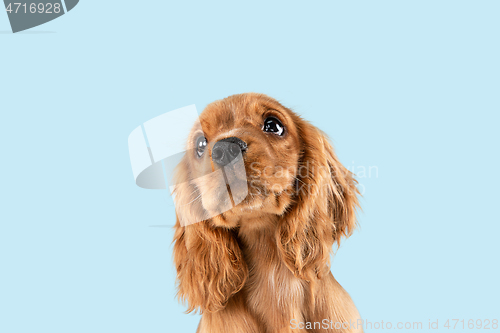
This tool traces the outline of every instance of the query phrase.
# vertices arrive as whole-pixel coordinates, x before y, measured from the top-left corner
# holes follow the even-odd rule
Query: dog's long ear
[[[321,278],[329,267],[332,244],[339,243],[343,235],[348,238],[356,226],[356,209],[358,205],[356,182],[352,173],[339,162],[325,134],[315,127],[299,118],[296,122],[298,126],[299,138],[302,148],[297,175],[297,185],[294,194],[294,203],[291,208],[282,218],[278,229],[277,242],[282,258],[289,269],[297,276],[311,282],[315,277]]]
[[[188,312],[195,310],[213,312],[223,309],[231,295],[236,293],[244,286],[248,273],[239,245],[231,230],[213,225],[211,219],[207,219],[197,222],[202,211],[200,200],[196,200],[199,195],[196,188],[193,184],[186,181],[189,177],[189,168],[181,163],[176,176],[179,183],[175,191],[176,211],[177,219],[175,227],[174,244],[174,261],[177,272],[178,296],[180,300],[188,303]],[[188,224],[190,219],[194,224]]]

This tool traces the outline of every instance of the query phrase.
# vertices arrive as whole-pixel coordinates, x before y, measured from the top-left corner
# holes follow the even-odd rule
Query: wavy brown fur
[[[177,180],[181,185],[176,188],[177,220],[174,239],[174,256],[177,272],[179,298],[188,303],[188,311],[200,310],[203,315],[197,332],[362,332],[362,327],[339,329],[291,329],[291,319],[300,322],[330,320],[334,322],[357,321],[359,315],[350,297],[335,280],[330,271],[330,259],[333,243],[339,243],[342,237],[349,237],[356,226],[355,212],[358,206],[356,182],[352,174],[338,160],[325,134],[270,97],[259,94],[240,94],[209,104],[200,117],[201,127],[210,144],[229,136],[236,136],[249,144],[244,159],[250,193],[244,201],[229,211],[201,222],[184,226],[190,219],[194,221],[216,203],[215,185],[208,182],[194,181],[187,185],[186,180],[195,178],[196,170],[213,168],[210,149],[200,160],[188,152],[178,169]],[[286,134],[282,137],[262,132],[262,122],[269,115],[279,117],[286,127]],[[195,141],[200,129],[194,127],[188,142],[188,149]]]

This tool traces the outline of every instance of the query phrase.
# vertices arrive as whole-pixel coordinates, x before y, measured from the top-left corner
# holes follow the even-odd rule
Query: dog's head
[[[181,256],[202,256],[196,269],[202,272],[201,280],[214,279],[212,270],[222,270],[226,285],[218,285],[215,299],[198,287],[190,286],[190,291],[183,287],[183,276],[179,276],[181,296],[188,298],[192,307],[200,306],[206,309],[219,309],[229,296],[240,289],[247,273],[239,247],[232,231],[237,228],[264,228],[274,224],[276,244],[282,259],[290,270],[297,276],[309,281],[320,276],[328,265],[331,246],[343,236],[348,236],[356,225],[355,212],[358,194],[353,176],[338,160],[325,134],[270,97],[260,94],[249,93],[231,96],[208,105],[200,116],[200,121],[192,130],[188,139],[188,150],[177,170],[176,209],[178,220],[176,258],[179,274],[183,274],[187,267]],[[215,251],[219,257],[217,263],[205,261],[211,251]],[[192,277],[184,277],[200,286]],[[223,261],[227,256],[227,266]]]

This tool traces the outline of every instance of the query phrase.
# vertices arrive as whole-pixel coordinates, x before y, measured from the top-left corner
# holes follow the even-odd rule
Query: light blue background
[[[499,319],[499,219],[498,215],[500,76],[500,1],[363,1],[210,3],[167,1],[128,2],[116,1],[82,1],[69,14],[25,33],[10,35],[7,14],[0,13],[1,206],[0,215],[0,332],[194,332],[200,317],[183,314],[184,308],[175,299],[171,228],[153,228],[149,225],[173,224],[174,214],[164,191],[144,190],[134,185],[127,147],[127,135],[140,124],[162,113],[194,103],[201,109],[209,102],[236,93],[255,91],[272,95],[330,134],[342,163],[351,168],[377,166],[379,175],[360,179],[365,189],[360,218],[361,229],[342,245],[333,262],[333,274],[351,295],[365,320],[398,322],[440,320],[441,331],[445,319]]]

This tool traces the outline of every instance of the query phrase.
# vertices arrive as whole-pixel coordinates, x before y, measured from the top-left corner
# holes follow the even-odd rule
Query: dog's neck
[[[257,217],[245,218],[240,221],[238,232],[238,239],[246,261],[250,270],[261,265],[268,265],[271,261],[277,264],[279,263],[278,252],[276,242],[276,236],[278,220],[278,216],[274,214],[264,214]]]
[[[249,273],[248,279],[243,291],[247,296],[247,306],[262,319],[265,327],[277,328],[289,325],[288,318],[301,318],[302,314],[294,304],[303,304],[306,293],[307,283],[294,276],[281,259],[277,244],[277,232],[279,217],[273,214],[258,217],[241,221],[238,233],[238,238]],[[277,316],[265,309],[279,309],[280,315]],[[278,328],[270,331],[277,332]]]
[[[263,215],[242,218],[239,222],[238,237],[245,249],[250,251],[256,247],[258,247],[260,242],[267,242],[271,241],[275,242],[276,236],[276,231],[278,220],[278,216],[273,214],[261,214]]]

